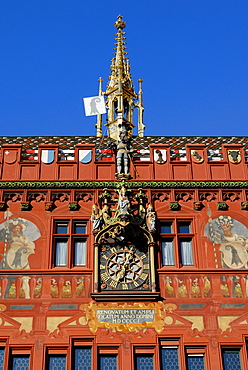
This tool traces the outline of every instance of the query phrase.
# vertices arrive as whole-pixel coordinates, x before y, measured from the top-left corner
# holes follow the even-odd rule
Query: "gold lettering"
[[[126,283],[122,283],[122,287],[125,291],[126,290],[128,289],[128,285]]]
[[[106,255],[102,255],[102,259],[103,258],[107,260],[108,259]]]
[[[105,266],[101,264],[100,265],[100,269],[105,269]]]
[[[149,269],[149,264],[144,264],[143,268],[144,266],[144,269]]]
[[[112,251],[110,252],[115,253],[116,252],[116,248],[114,247],[113,247],[109,249]]]
[[[140,257],[142,260],[146,258],[146,255],[144,254]]]
[[[138,281],[133,281],[134,285],[137,287],[140,285],[136,282]]]

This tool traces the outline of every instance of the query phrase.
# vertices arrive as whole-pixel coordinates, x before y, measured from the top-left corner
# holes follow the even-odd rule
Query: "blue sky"
[[[98,77],[103,77],[105,86],[109,73],[110,60],[112,56],[115,30],[113,24],[119,13],[127,23],[126,31],[128,51],[131,63],[131,71],[136,89],[138,85],[137,80],[143,78],[146,136],[189,136],[193,135],[216,136],[246,136],[248,123],[248,0],[158,0],[153,2],[148,0],[126,0],[122,2],[111,0],[102,1],[98,0],[0,0],[0,48],[1,52],[0,65],[1,76],[0,87],[0,136],[46,136],[95,135],[95,117],[85,117],[82,101],[82,97],[98,95]]]

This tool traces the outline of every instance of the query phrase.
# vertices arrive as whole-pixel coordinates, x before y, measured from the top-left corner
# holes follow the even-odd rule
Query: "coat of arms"
[[[241,155],[240,150],[236,150],[230,149],[232,150],[228,150],[228,158],[231,163],[237,164],[241,162]]]

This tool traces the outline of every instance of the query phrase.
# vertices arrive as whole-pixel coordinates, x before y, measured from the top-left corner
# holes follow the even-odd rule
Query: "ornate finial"
[[[131,142],[132,135],[132,131],[135,126],[133,122],[133,112],[136,107],[139,111],[138,128],[138,135],[142,137],[144,133],[143,116],[142,94],[141,79],[139,82],[140,87],[139,91],[139,95],[135,92],[131,74],[130,71],[130,63],[127,55],[125,37],[125,33],[123,30],[126,26],[126,22],[124,22],[120,14],[114,24],[118,32],[115,35],[115,41],[114,56],[111,62],[109,80],[105,94],[108,113],[107,114],[107,125],[109,137],[116,142],[121,142],[120,134],[124,131],[128,131],[128,138]],[[122,172],[126,175],[128,175],[127,167],[126,163],[130,160],[125,158],[125,167],[126,171],[122,168]],[[118,169],[116,173],[121,173]],[[99,136],[102,135],[100,131]],[[123,162],[122,167],[124,167]]]
[[[121,19],[124,18],[120,15],[118,15],[117,20],[114,24],[114,26],[118,29],[116,30],[123,29],[126,27],[126,22]]]

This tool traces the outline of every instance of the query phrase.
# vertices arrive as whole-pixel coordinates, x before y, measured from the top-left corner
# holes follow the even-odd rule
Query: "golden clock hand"
[[[125,260],[122,266],[120,271],[118,272],[117,277],[117,284],[121,278],[123,278],[124,275],[126,271],[126,267],[127,268],[131,255],[132,257],[131,253],[127,253],[126,257],[125,255]]]

